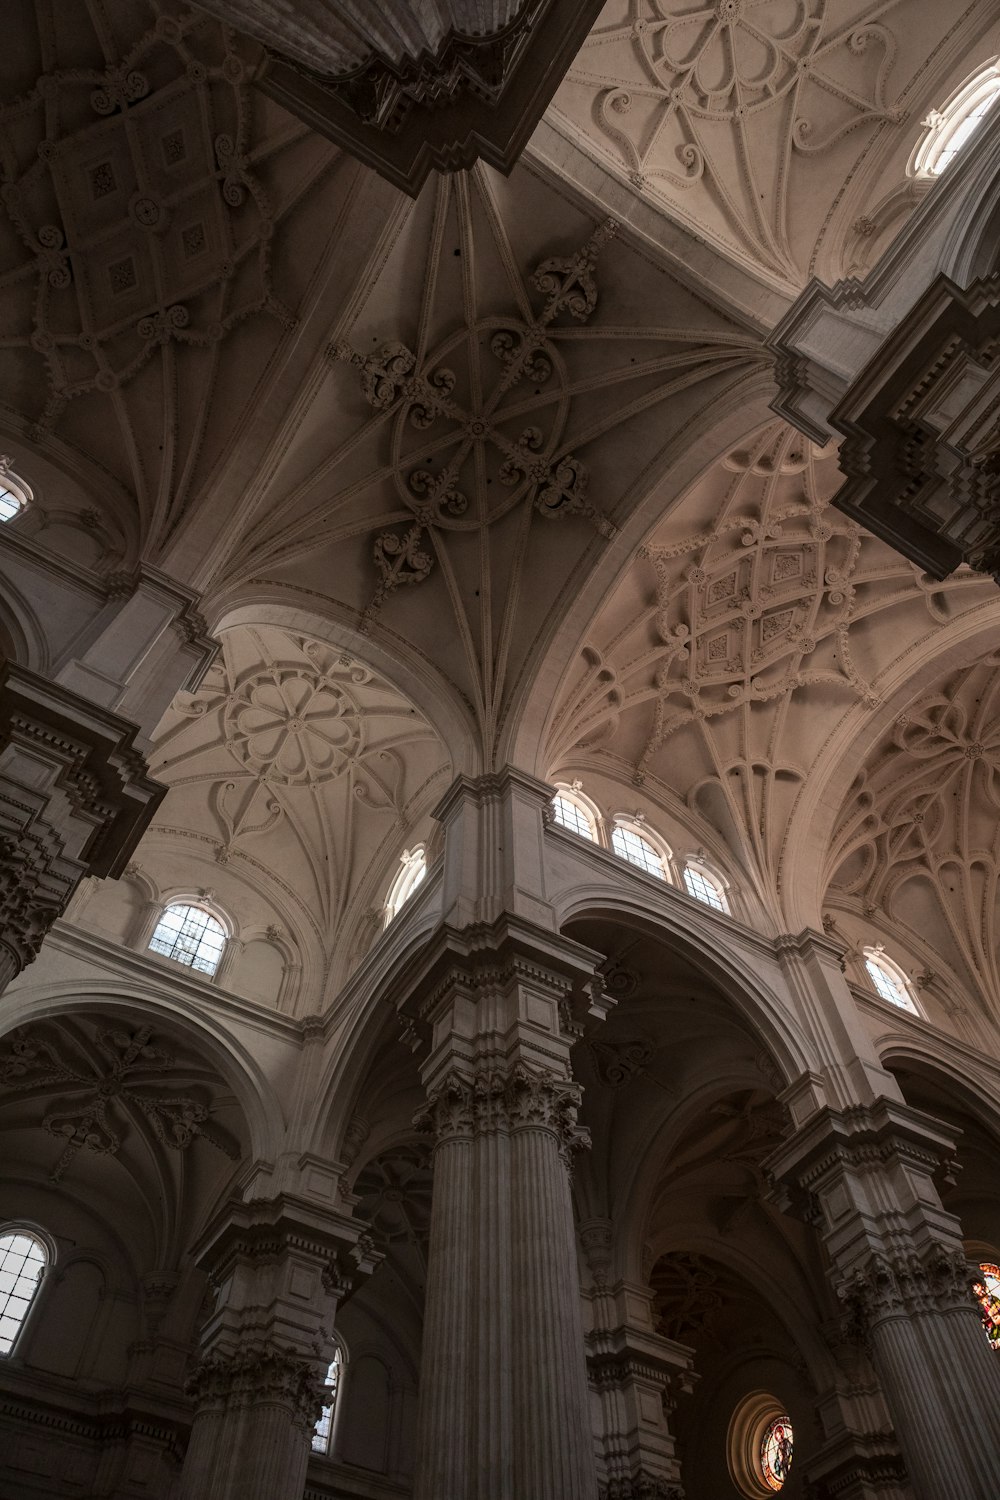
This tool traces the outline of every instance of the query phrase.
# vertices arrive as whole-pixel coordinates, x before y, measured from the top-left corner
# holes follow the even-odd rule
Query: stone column
[[[201,1352],[187,1384],[197,1408],[180,1484],[180,1500],[301,1500],[309,1457],[311,1433],[323,1404],[322,1382],[330,1356],[330,1337],[337,1305],[350,1290],[356,1277],[373,1269],[376,1258],[359,1225],[336,1213],[318,1211],[307,1202],[286,1197],[232,1205],[207,1232],[196,1252],[198,1263],[209,1272],[216,1305],[202,1333]]]
[[[134,726],[94,706],[63,687],[9,663],[0,662],[0,992],[36,956],[42,940],[84,875],[106,876],[120,874],[165,792],[146,775],[146,763],[133,746]]]
[[[598,955],[508,915],[493,923],[443,931],[401,1007],[411,1027],[432,1041],[421,1071],[429,1099],[416,1122],[434,1136],[434,1181],[421,1381],[416,1500],[595,1500],[597,1491],[569,1180],[572,1152],[588,1142],[575,1120],[581,1094],[570,1075],[569,1050],[581,1023],[573,1017],[593,1003],[578,986],[593,971]]]
[[[593,1219],[580,1226],[580,1240],[592,1284],[583,1296],[589,1324],[586,1340],[590,1383],[600,1411],[599,1443],[604,1458],[603,1500],[682,1500],[681,1470],[668,1418],[679,1397],[690,1393],[697,1377],[693,1372],[693,1350],[656,1332],[650,1288],[611,1277],[613,1229],[610,1219]]]
[[[944,1126],[905,1105],[884,1098],[839,1111],[827,1107],[811,1110],[792,1139],[771,1157],[767,1167],[783,1187],[783,1204],[813,1220],[823,1236],[837,1290],[854,1337],[866,1347],[883,1389],[917,1500],[994,1500],[1000,1492],[1000,1364],[983,1335],[957,1221],[943,1209],[932,1177],[955,1149]],[[812,1079],[785,1094],[795,1118],[811,1090]]]

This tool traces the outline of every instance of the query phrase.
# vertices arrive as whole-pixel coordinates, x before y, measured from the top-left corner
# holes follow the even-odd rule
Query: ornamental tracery
[[[384,532],[375,540],[373,555],[379,582],[361,621],[365,628],[394,589],[426,579],[433,566],[433,555],[423,546],[431,527],[464,532],[489,525],[526,500],[542,517],[589,516],[606,536],[616,531],[589,500],[587,464],[562,444],[570,398],[568,369],[552,336],[552,326],[563,315],[584,323],[597,306],[598,292],[594,273],[601,248],[616,234],[617,222],[609,217],[576,254],[544,258],[534,269],[530,285],[546,299],[540,311],[534,314],[526,298],[518,316],[485,318],[448,340],[422,362],[401,342],[386,343],[376,354],[363,355],[343,341],[330,349],[330,357],[358,368],[365,400],[377,410],[393,414],[394,479],[398,498],[413,514],[413,524],[403,532]],[[521,385],[532,385],[535,398],[552,381],[547,401],[534,410]],[[404,467],[418,449],[426,466]],[[477,349],[487,343],[493,360],[484,362]],[[534,420],[522,426],[523,416],[531,413]],[[419,442],[411,434],[427,434]],[[495,483],[491,496],[484,487]]]
[[[832,897],[854,899],[866,914],[882,913],[935,945],[941,964],[951,965],[972,988],[1000,999],[1000,967],[996,958],[1000,933],[1000,749],[1000,654],[994,652],[973,666],[950,674],[899,715],[868,759],[841,808],[827,865]]]
[[[799,285],[828,229],[839,186],[848,187],[879,134],[891,137],[919,106],[921,75],[969,17],[930,6],[897,0],[866,0],[850,6],[831,0],[712,0],[690,6],[680,0],[609,0],[554,101],[566,136],[587,141],[588,149],[641,195],[720,243],[729,253],[786,282]],[[834,164],[829,195],[816,180],[816,164]],[[910,44],[915,31],[924,43],[916,52]]]
[[[15,1031],[0,1062],[0,1082],[8,1095],[24,1093],[53,1101],[38,1123],[64,1147],[49,1174],[51,1182],[59,1182],[83,1149],[101,1155],[117,1155],[128,1133],[146,1127],[158,1143],[181,1152],[201,1138],[234,1160],[240,1151],[229,1135],[212,1122],[213,1100],[203,1087],[195,1093],[177,1086],[175,1054],[155,1041],[151,1026],[143,1025],[134,1030],[122,1025],[99,1030],[91,1042],[77,1033],[75,1039],[40,1025]]]
[[[729,454],[678,502],[639,552],[632,571],[589,630],[572,679],[554,719],[549,748],[553,764],[606,765],[620,777],[655,784],[696,806],[743,857],[749,854],[773,890],[784,832],[812,762],[837,723],[853,711],[868,714],[881,704],[880,673],[912,645],[930,637],[965,608],[980,608],[987,597],[985,581],[970,573],[936,583],[830,506],[839,479],[834,448],[818,450],[784,424],[775,423]]]

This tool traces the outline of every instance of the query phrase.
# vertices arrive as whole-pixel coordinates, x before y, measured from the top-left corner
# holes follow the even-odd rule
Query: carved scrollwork
[[[501,367],[489,390],[463,397],[456,366],[441,364],[433,353],[421,365],[404,343],[389,341],[373,354],[362,353],[343,340],[329,346],[328,357],[360,370],[363,397],[376,412],[394,414],[397,446],[404,453],[403,430],[434,434],[437,449],[453,448],[438,470],[427,460],[412,468],[400,463],[397,479],[398,498],[414,516],[415,524],[402,533],[385,531],[374,542],[374,562],[381,578],[361,620],[367,630],[388,596],[402,586],[423,581],[432,571],[433,558],[424,541],[435,542],[436,528],[470,530],[491,524],[522,498],[548,519],[581,514],[595,519],[604,535],[612,531],[587,498],[589,474],[585,462],[559,444],[568,416],[561,406],[545,407],[545,425],[532,423],[511,434],[503,399],[518,385],[527,381],[539,388],[564,369],[549,329],[561,315],[585,322],[597,306],[598,292],[594,273],[599,253],[617,231],[617,221],[608,218],[575,254],[544,258],[533,271],[532,284],[546,296],[542,310],[528,321],[516,315],[468,328],[463,360],[478,370],[481,332],[488,332],[490,351]],[[483,488],[495,478],[511,497],[500,501]]]

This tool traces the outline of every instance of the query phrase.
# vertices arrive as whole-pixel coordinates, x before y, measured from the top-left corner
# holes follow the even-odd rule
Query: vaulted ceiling
[[[73,6],[11,0],[1,72],[0,336],[9,373],[0,400],[4,446],[39,483],[39,503],[76,515],[99,573],[152,564],[198,590],[223,652],[198,695],[179,699],[163,727],[154,769],[172,788],[148,844],[160,887],[239,885],[249,924],[292,929],[319,976],[378,910],[394,861],[456,769],[477,770],[514,755],[540,775],[596,768],[700,819],[780,920],[811,825],[809,790],[858,734],[876,740],[905,682],[997,611],[993,586],[968,571],[936,584],[830,508],[838,462],[766,415],[774,387],[764,336],[808,275],[848,272],[901,223],[917,201],[904,171],[925,111],[997,45],[995,6],[974,0],[959,11],[925,0],[610,0],[526,153],[507,179],[487,167],[431,178],[413,201],[278,107],[249,82],[254,48],[224,24],[175,0],[84,0]],[[811,918],[818,918],[822,860],[813,857]]]

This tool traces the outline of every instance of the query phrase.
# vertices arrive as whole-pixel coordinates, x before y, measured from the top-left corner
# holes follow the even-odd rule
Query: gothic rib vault
[[[12,0],[0,70],[0,476],[27,499],[0,527],[0,651],[52,692],[50,718],[4,712],[21,759],[0,759],[0,846],[19,855],[0,878],[25,929],[0,1028],[0,1226],[34,1227],[51,1264],[12,1360],[0,1354],[0,1428],[19,1495],[203,1500],[765,1500],[757,1429],[735,1420],[762,1392],[796,1430],[791,1500],[991,1500],[1000,1484],[999,1373],[967,1289],[967,1262],[1000,1261],[1000,1002],[997,586],[967,564],[936,580],[835,507],[839,458],[769,408],[823,432],[846,328],[855,364],[892,330],[878,288],[940,269],[993,284],[995,124],[948,183],[908,174],[928,114],[1000,48],[991,0],[608,0],[518,162],[431,173],[419,143],[436,109],[447,159],[454,97],[484,99],[449,16],[514,27],[527,53],[560,7],[394,1],[377,36],[349,0],[351,47],[323,65],[382,79],[377,129],[409,128],[410,166],[364,154],[277,101],[260,59],[310,7],[225,0]],[[223,936],[214,974],[149,947],[168,905],[211,913]],[[139,787],[150,822],[128,861],[99,858],[116,807]],[[87,704],[110,745],[103,779],[81,751]],[[879,996],[867,964],[884,955],[912,1009]],[[584,837],[553,814],[552,783],[579,799]],[[640,869],[611,840],[619,821],[653,853]],[[26,828],[51,880],[27,890]],[[398,912],[388,901],[397,874],[420,870]],[[967,1442],[952,1441],[944,1413],[972,1412]],[[770,337],[791,308],[807,311],[784,345]],[[321,1383],[339,1349],[341,1394]],[[717,905],[683,880],[700,869]],[[332,1408],[327,1450],[312,1425]]]

